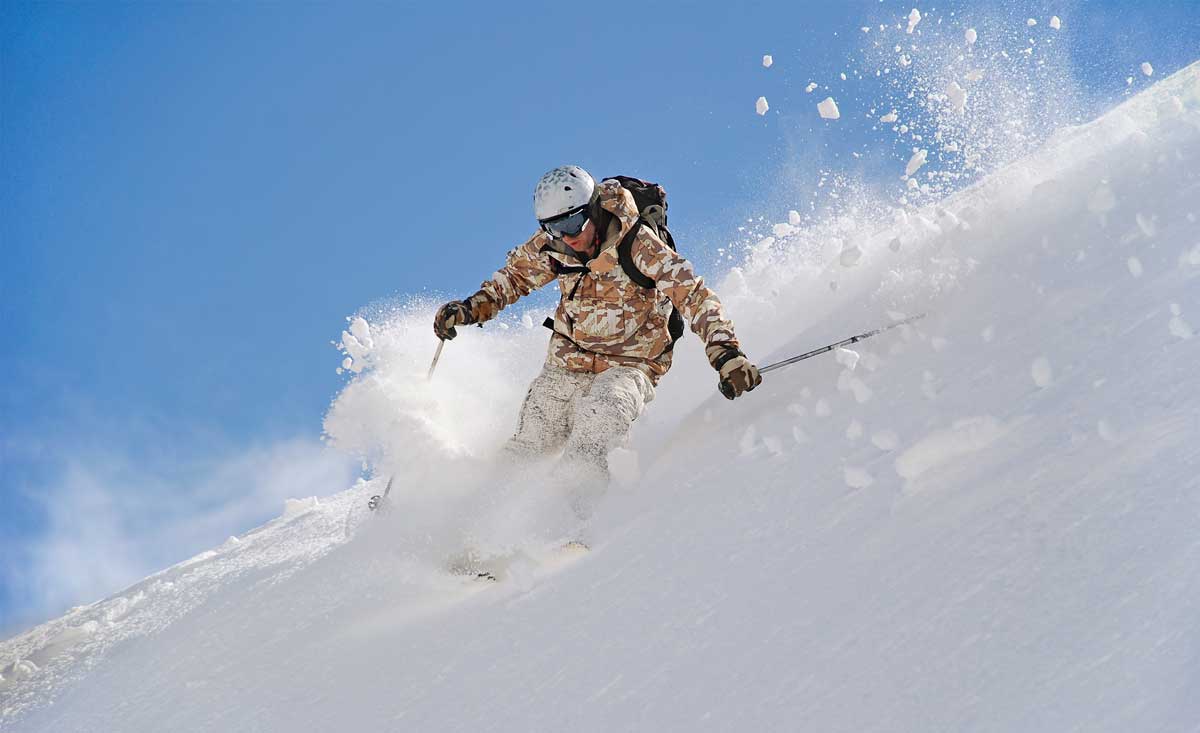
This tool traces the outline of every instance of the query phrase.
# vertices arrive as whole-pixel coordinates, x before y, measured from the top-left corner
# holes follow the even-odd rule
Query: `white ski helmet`
[[[595,182],[591,175],[581,167],[573,165],[557,167],[543,175],[535,187],[534,196],[534,205],[535,215],[538,220],[546,220],[586,206],[590,203],[595,187]]]

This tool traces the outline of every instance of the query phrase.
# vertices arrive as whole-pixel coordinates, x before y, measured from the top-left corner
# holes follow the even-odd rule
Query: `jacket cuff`
[[[737,342],[730,340],[709,343],[706,347],[705,351],[710,364],[718,373],[724,365],[729,361],[739,356],[745,356],[740,350]]]
[[[470,313],[472,319],[472,323],[483,323],[492,319],[496,316],[500,309],[482,289],[468,298],[464,301]]]

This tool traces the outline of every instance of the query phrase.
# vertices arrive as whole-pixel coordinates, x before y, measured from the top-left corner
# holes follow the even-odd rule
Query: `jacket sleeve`
[[[506,258],[506,264],[488,280],[483,282],[479,291],[467,299],[476,322],[481,323],[492,319],[501,310],[521,298],[555,280],[557,275],[550,257],[540,250],[545,243],[545,235],[537,233],[524,243],[510,251]]]
[[[639,235],[631,250],[634,265],[645,275],[655,281],[656,288],[667,296],[679,311],[694,333],[708,346],[718,345],[739,348],[733,325],[726,316],[722,305],[715,292],[704,283],[703,278],[696,274],[692,264],[656,237]]]

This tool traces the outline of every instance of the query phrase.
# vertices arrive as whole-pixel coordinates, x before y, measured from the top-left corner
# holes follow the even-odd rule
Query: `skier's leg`
[[[608,453],[623,444],[633,423],[642,412],[645,404],[654,399],[654,388],[648,377],[640,370],[630,367],[613,367],[599,374],[584,395],[579,399],[571,418],[571,428],[562,457],[554,472],[557,481],[569,491],[573,510],[581,519],[590,516],[595,503],[603,493],[609,481]]]
[[[592,375],[576,373],[560,368],[547,365],[531,384],[521,409],[515,434],[505,443],[503,453],[512,460],[522,461],[552,454],[561,448],[568,435],[571,407],[578,394],[585,389]]]

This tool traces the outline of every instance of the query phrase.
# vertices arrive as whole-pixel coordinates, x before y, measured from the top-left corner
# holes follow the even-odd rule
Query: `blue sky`
[[[731,239],[747,216],[783,217],[820,164],[854,165],[863,177],[879,176],[892,151],[851,164],[846,152],[881,147],[866,126],[819,121],[803,85],[833,80],[862,41],[858,27],[898,21],[913,3],[699,3],[620,6],[476,4],[6,3],[0,9],[0,369],[0,538],[0,634],[90,600],[277,515],[282,497],[344,489],[353,467],[316,451],[323,413],[343,382],[333,346],[348,316],[366,304],[416,294],[467,296],[533,228],[529,196],[538,174],[561,163],[578,163],[598,174],[630,173],[667,184],[677,239],[700,259]],[[940,3],[921,9],[932,17],[1064,17],[1064,48],[1091,106],[1099,110],[1127,94],[1125,78],[1141,60],[1152,59],[1160,77],[1200,56],[1200,24],[1195,3],[1075,3]],[[771,99],[771,114],[753,114],[758,95]]]

